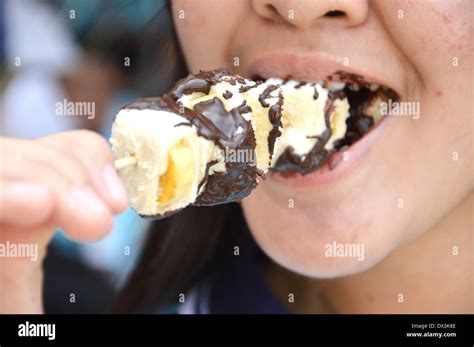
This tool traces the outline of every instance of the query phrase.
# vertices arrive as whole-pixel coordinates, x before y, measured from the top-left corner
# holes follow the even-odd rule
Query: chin
[[[388,215],[394,211],[389,207],[379,206],[377,212],[373,213],[375,207],[368,198],[361,197],[355,201],[348,199],[339,203],[337,208],[315,208],[321,200],[313,198],[315,205],[289,209],[287,199],[268,193],[263,185],[241,203],[250,230],[257,244],[274,262],[291,271],[308,277],[321,279],[347,276],[368,270],[374,266],[396,249],[401,242],[397,230],[402,230],[401,219]],[[385,221],[397,221],[389,223]]]

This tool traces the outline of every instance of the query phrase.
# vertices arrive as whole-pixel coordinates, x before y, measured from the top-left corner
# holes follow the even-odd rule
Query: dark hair
[[[112,306],[111,313],[145,313],[154,312],[165,307],[171,303],[178,303],[179,293],[186,293],[197,281],[222,270],[231,259],[235,246],[245,243],[249,235],[243,215],[239,204],[227,204],[210,207],[189,207],[177,214],[162,220],[153,222],[144,247],[136,268],[129,278],[126,284],[116,298]]]
[[[152,222],[145,244],[136,267],[115,299],[108,313],[137,313],[154,312],[172,303],[177,303],[179,294],[187,291],[200,279],[222,268],[232,257],[234,246],[241,243],[242,238],[248,239],[248,231],[239,203],[207,207],[189,207],[170,217]],[[172,86],[175,81],[187,74],[170,15],[170,4],[168,3],[147,30],[154,33],[155,41],[145,39],[150,35],[145,35],[144,43],[160,50],[156,56],[147,54],[148,57],[152,56],[150,63],[157,67],[154,72],[145,77],[146,84],[143,92],[152,95],[160,95]],[[150,75],[159,78],[160,82],[148,79]]]

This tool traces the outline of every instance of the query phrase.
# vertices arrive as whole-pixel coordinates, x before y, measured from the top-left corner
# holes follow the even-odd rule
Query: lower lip
[[[392,117],[386,117],[377,124],[366,134],[359,140],[343,151],[334,153],[327,162],[323,166],[311,173],[304,175],[297,173],[287,175],[279,173],[269,173],[267,176],[270,181],[295,188],[306,188],[321,187],[335,183],[354,173],[359,167],[364,156],[366,156],[370,149],[376,142],[379,136],[383,133],[390,122]],[[344,152],[347,159],[344,161]]]

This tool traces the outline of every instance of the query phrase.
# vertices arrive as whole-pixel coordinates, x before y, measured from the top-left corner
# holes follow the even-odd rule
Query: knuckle
[[[45,157],[48,158],[49,162],[46,166],[46,170],[47,174],[51,177],[57,174],[68,182],[74,184],[83,184],[87,181],[87,177],[78,160],[73,156],[67,155],[61,151],[44,145],[40,149],[45,152]]]
[[[110,150],[107,141],[99,134],[93,131],[87,130],[81,130],[78,134],[78,141],[76,149],[76,153],[83,156],[85,154],[96,160],[101,161],[111,158]]]

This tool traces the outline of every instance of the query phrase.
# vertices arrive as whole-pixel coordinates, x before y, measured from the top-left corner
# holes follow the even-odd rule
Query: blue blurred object
[[[121,214],[113,217],[114,225],[113,231],[102,240],[95,243],[87,243],[81,244],[74,242],[67,238],[62,230],[58,230],[53,240],[53,244],[56,250],[63,256],[73,261],[78,261],[86,264],[94,269],[107,274],[111,284],[117,288],[121,285],[133,268],[139,254],[146,232],[149,222],[139,217],[133,210],[129,208]]]
[[[4,2],[0,0],[0,65],[3,65],[5,61],[5,34],[6,36],[5,29],[6,29],[5,22],[5,17]]]
[[[77,0],[56,1],[63,11],[69,12],[73,9],[76,18],[70,22],[79,38],[82,38],[90,32],[94,26],[107,26],[112,22],[115,29],[124,32],[136,31],[142,28],[159,12],[164,5],[164,0],[143,0],[139,1],[131,0],[110,0],[106,1],[88,0],[77,1]]]

